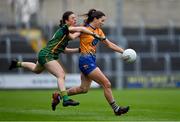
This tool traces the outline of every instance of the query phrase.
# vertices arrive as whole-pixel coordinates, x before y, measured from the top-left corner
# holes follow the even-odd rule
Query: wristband
[[[78,52],[80,53],[81,52],[81,48],[79,48]]]

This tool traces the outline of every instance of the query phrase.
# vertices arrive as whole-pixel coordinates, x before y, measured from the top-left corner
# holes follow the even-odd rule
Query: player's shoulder
[[[96,31],[96,33],[100,35],[104,35],[104,33],[102,29],[101,28],[97,28]]]
[[[104,31],[100,28],[96,28],[98,29],[98,31],[102,32]]]

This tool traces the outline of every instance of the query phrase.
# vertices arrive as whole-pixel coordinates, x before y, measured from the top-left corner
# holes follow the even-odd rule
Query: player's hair
[[[83,15],[84,16],[88,17],[84,20],[85,24],[88,24],[94,20],[94,18],[98,19],[102,17],[103,16],[104,16],[106,15],[102,12],[95,9],[91,9],[88,11],[89,12]]]
[[[64,21],[68,20],[70,15],[75,14],[71,11],[66,11],[63,15],[61,20],[60,21],[59,27],[60,26],[61,27],[65,24],[67,23]]]

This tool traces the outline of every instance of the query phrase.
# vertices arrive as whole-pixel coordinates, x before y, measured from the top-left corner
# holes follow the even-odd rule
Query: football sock
[[[119,107],[114,100],[112,103],[110,103],[111,106],[114,111],[117,112],[119,108]]]
[[[61,91],[61,95],[63,99],[63,101],[67,101],[69,98],[67,94],[67,91]]]
[[[23,62],[18,61],[16,65],[16,67],[21,67],[21,63]]]

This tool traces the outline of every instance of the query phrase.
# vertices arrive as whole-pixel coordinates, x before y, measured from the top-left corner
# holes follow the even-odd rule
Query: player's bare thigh
[[[103,86],[110,82],[108,79],[99,68],[100,67],[97,67],[89,74],[88,75],[89,78],[95,81],[101,85],[103,85]]]
[[[63,77],[64,78],[65,77],[65,73],[62,67],[57,60],[52,60],[54,61],[50,61],[45,64],[44,65],[44,66],[48,72],[49,72],[55,76],[58,77]]]

